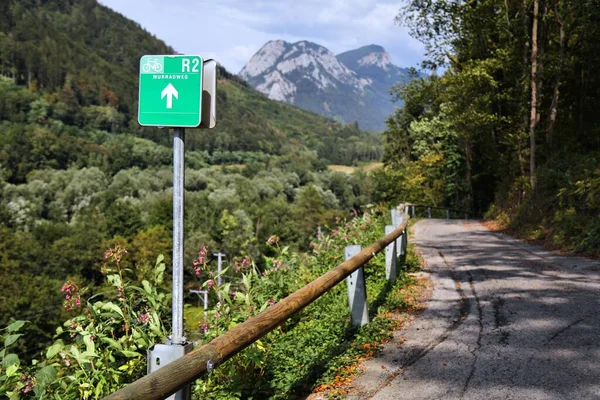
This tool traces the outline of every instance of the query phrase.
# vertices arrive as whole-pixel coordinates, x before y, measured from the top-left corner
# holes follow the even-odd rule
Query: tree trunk
[[[557,21],[559,25],[559,62],[558,60],[559,67],[554,87],[550,113],[549,122],[546,134],[546,141],[549,147],[552,147],[552,143],[558,110],[558,105],[560,93],[560,87],[562,78],[565,47],[565,33],[564,24],[559,11],[558,0],[554,7]]]
[[[529,93],[528,87],[529,85],[527,81],[529,62],[529,51],[530,45],[528,37],[528,29],[526,28],[528,25],[528,0],[523,0],[522,7],[522,25],[526,31],[522,33],[524,37],[523,44],[522,71],[524,84],[523,85],[523,100],[524,102]],[[524,152],[526,146],[523,142],[523,139],[519,136],[517,144],[517,152],[521,176],[526,176],[527,162]],[[523,119],[522,132],[527,135],[529,123],[529,117],[526,112],[523,112]],[[523,197],[524,193],[522,193]]]
[[[464,148],[465,153],[466,173],[467,195],[467,208],[471,208],[473,205],[473,197],[472,174],[472,152],[470,136],[469,134],[465,139]]]
[[[540,0],[534,0],[532,36],[531,61],[531,101],[530,124],[529,130],[530,138],[530,183],[533,191],[534,189],[535,191],[537,182],[535,174],[536,166],[536,148],[535,135],[537,123],[538,86],[538,36],[539,4]]]

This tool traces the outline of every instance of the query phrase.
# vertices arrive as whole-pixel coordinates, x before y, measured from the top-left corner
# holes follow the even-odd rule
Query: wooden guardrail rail
[[[214,368],[221,364],[279,326],[289,318],[309,305],[361,267],[389,245],[394,243],[406,230],[409,217],[404,211],[404,205],[397,210],[402,220],[393,231],[362,250],[357,254],[269,308],[206,344],[175,360],[155,371],[132,383],[106,398],[110,400],[151,399],[163,399],[176,392],[181,388],[192,382],[206,372],[208,368]]]

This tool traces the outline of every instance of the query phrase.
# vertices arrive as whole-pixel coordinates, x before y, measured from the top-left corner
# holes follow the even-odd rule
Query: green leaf
[[[117,305],[111,302],[106,302],[102,307],[102,309],[108,310],[112,310],[116,312],[122,317],[124,317],[124,315],[122,309]]]
[[[87,360],[93,358],[98,357],[98,356],[95,352],[87,351],[87,350],[81,353],[82,358]]]
[[[56,379],[57,373],[56,369],[52,366],[49,365],[44,367],[37,372],[35,376],[38,381],[49,383],[54,381]]]
[[[47,360],[48,359],[50,359],[53,357],[62,349],[64,345],[62,342],[63,341],[58,341],[48,348],[46,355]]]
[[[4,345],[5,348],[9,347],[11,345],[18,340],[18,338],[22,336],[22,334],[11,334],[13,335],[9,335],[5,336]]]
[[[140,353],[133,351],[126,350],[122,350],[122,354],[125,356],[129,358],[134,357],[140,357],[141,355]]]
[[[95,353],[95,344],[91,339],[91,335],[85,335],[83,338],[83,340],[86,346],[86,351],[89,352],[96,354]]]
[[[96,398],[100,398],[102,394],[102,390],[105,381],[102,378],[96,385],[95,392],[95,396]]]
[[[81,357],[81,353],[79,351],[76,347],[72,345],[70,349],[70,352],[73,357],[79,364],[83,364],[85,360]]]
[[[27,321],[23,321],[19,320],[20,321],[16,321],[7,326],[6,329],[9,332],[15,332],[19,330],[26,322]]]
[[[122,350],[122,347],[120,343],[113,339],[108,337],[102,337],[100,340],[103,342],[107,343],[111,347],[120,351]]]
[[[143,286],[145,291],[150,295],[152,295],[153,292],[150,284],[147,280],[143,280],[142,283]]]
[[[2,361],[2,365],[6,367],[13,365],[17,365],[21,363],[20,362],[18,355],[13,353],[9,353],[11,354],[7,354]]]
[[[9,377],[13,376],[17,371],[19,367],[19,365],[14,364],[10,366],[6,369],[6,376]]]

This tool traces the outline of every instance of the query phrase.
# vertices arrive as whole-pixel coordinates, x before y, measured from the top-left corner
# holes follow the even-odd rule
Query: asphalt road
[[[414,226],[414,240],[428,264],[426,271],[435,286],[425,309],[405,330],[399,331],[380,356],[366,363],[367,370],[355,383],[355,391],[351,398],[400,399],[600,399],[600,261],[560,256],[535,246],[529,246],[507,236],[491,232],[479,223],[471,221],[423,220]]]

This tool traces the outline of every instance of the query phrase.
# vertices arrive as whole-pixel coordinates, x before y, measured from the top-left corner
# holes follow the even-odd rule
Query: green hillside
[[[127,263],[122,266],[132,272],[138,285],[151,274],[157,256],[164,253],[167,269],[170,265],[172,217],[172,136],[165,130],[139,127],[136,121],[137,69],[141,54],[174,53],[172,49],[133,22],[92,0],[10,1],[0,2],[0,223],[0,280],[4,283],[0,298],[0,327],[17,317],[30,321],[16,345],[23,360],[30,359],[52,339],[58,326],[71,315],[63,306],[65,298],[60,289],[67,280],[89,295],[108,296],[104,253],[109,248],[128,249]],[[202,246],[226,252],[229,265],[249,260],[262,269],[271,250],[265,243],[273,234],[292,249],[306,249],[318,227],[334,226],[336,220],[370,202],[371,185],[368,176],[361,172],[351,175],[326,170],[329,163],[350,165],[381,158],[380,137],[268,99],[220,68],[218,95],[218,128],[210,131],[189,130],[187,135],[186,170],[186,279],[199,279],[192,264]],[[239,272],[230,270],[231,279],[240,279]],[[214,166],[237,164],[239,167]]]
[[[10,0],[0,3],[0,74],[11,78],[15,84],[27,86],[30,91],[43,93],[48,116],[69,125],[106,130],[112,133],[129,133],[152,140],[159,144],[170,145],[169,135],[154,128],[142,128],[137,125],[138,62],[143,54],[173,54],[174,50],[132,21],[92,0],[75,1],[67,0],[38,1],[32,0]],[[221,68],[218,98],[218,127],[209,133],[195,132],[188,136],[188,149],[220,153],[217,157],[205,161],[212,163],[239,163],[255,159],[239,152],[257,152],[278,155],[307,148],[315,151],[324,163],[351,164],[359,161],[378,160],[381,155],[380,137],[361,131],[354,126],[344,126],[310,113],[280,103],[267,100],[233,75]]]

